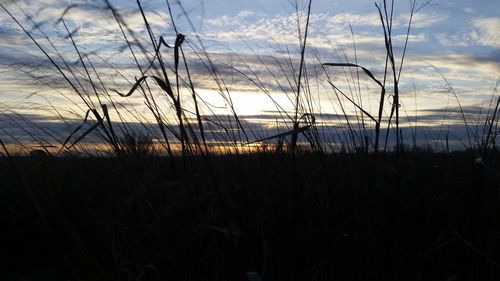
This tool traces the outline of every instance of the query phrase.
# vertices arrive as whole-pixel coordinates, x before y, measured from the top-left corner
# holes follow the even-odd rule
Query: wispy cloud
[[[411,27],[415,29],[428,28],[436,25],[448,19],[449,15],[441,13],[435,12],[430,12],[420,11],[413,15]],[[399,15],[396,19],[396,26],[400,28],[404,28],[409,24],[410,14],[406,13],[405,14]]]
[[[351,25],[356,26],[360,26],[379,27],[381,22],[380,21],[380,17],[378,13],[361,14],[347,13],[341,13],[328,18],[327,23],[327,27],[331,28],[335,28],[339,26],[344,26],[350,23]]]
[[[488,18],[478,18],[473,21],[473,26],[477,29],[478,36],[476,39],[477,43],[484,46],[489,46],[497,48],[500,48],[500,17],[490,17]]]
[[[475,46],[483,46],[496,48],[500,48],[500,18],[494,17],[480,18],[474,18],[466,28],[450,35],[445,33],[437,34],[437,37],[441,44],[448,46],[470,47]]]

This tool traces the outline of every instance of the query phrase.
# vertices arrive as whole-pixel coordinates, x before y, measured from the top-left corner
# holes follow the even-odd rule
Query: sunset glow
[[[301,45],[307,11],[307,1],[246,1],[190,0],[171,3],[173,22],[165,1],[140,1],[155,38],[162,36],[168,45],[173,46],[177,32],[185,35],[183,49],[189,71],[188,76],[182,60],[179,68],[180,80],[174,78],[173,49],[162,47],[162,56],[175,89],[175,95],[179,94],[184,117],[196,123],[196,105],[207,126],[207,132],[212,140],[229,141],[228,137],[221,137],[209,123],[231,130],[244,130],[246,135],[233,135],[240,144],[292,129],[295,115],[311,114],[315,116],[318,130],[324,139],[337,139],[347,127],[368,131],[372,141],[375,125],[366,114],[378,115],[380,88],[359,68],[322,67],[322,63],[356,63],[370,70],[378,80],[383,80],[386,55],[383,30],[377,8],[371,1],[312,1],[304,67],[307,77],[302,79],[298,111],[295,112]],[[148,66],[154,52],[145,23],[136,1],[7,1],[0,13],[0,60],[2,74],[0,78],[0,138],[11,146],[40,145],[40,138],[44,143],[59,147],[75,128],[82,123],[88,109],[101,110],[101,103],[108,106],[111,120],[158,135],[152,108],[171,126],[173,143],[178,123],[174,102],[150,77],[147,82],[152,91],[146,94],[137,92],[126,98],[118,95],[127,93],[142,75],[163,76],[157,64],[141,75]],[[500,56],[500,22],[497,1],[443,1],[416,3],[399,83],[402,134],[406,139],[415,138],[420,146],[439,146],[446,134],[462,150],[465,136],[482,125],[498,96]],[[401,64],[411,10],[408,1],[395,2],[392,36],[396,63]],[[387,129],[394,90],[388,84],[381,128]],[[75,86],[71,87],[54,65],[22,30],[21,26],[27,31]],[[86,141],[102,142],[93,132]],[[242,120],[242,125],[228,119],[235,116]],[[7,11],[22,25],[17,25]],[[193,89],[198,100],[193,100]],[[470,121],[464,125],[464,116]],[[417,129],[423,133],[416,136]]]

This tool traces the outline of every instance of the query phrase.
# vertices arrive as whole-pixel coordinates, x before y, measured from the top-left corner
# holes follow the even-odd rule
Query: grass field
[[[113,158],[38,159],[18,158],[15,167],[1,161],[1,220],[2,254],[0,270],[3,280],[244,280],[245,273],[255,271],[266,280],[497,280],[500,276],[500,212],[499,175],[489,168],[499,170],[498,154],[493,154],[481,164],[468,152],[449,154],[425,153],[402,155],[397,170],[395,155],[382,156],[343,154],[330,155],[316,154],[291,155],[287,154],[260,154],[224,156],[210,158],[192,157],[187,160],[151,157],[130,159],[123,161]]]
[[[138,0],[136,13],[145,32],[140,34],[133,30],[125,13],[105,0],[98,6],[83,6],[83,10],[106,14],[122,43],[113,51],[90,52],[69,18],[81,5],[69,5],[53,23],[37,22],[33,12],[10,3],[0,3],[1,11],[34,48],[49,70],[26,71],[22,66],[11,66],[33,78],[33,88],[48,87],[57,94],[33,104],[25,101],[18,112],[7,105],[0,105],[0,127],[0,280],[67,280],[246,280],[250,281],[327,280],[500,280],[500,155],[498,149],[500,99],[496,85],[475,115],[466,109],[446,76],[432,65],[446,85],[446,92],[454,106],[448,104],[441,120],[424,130],[425,116],[410,115],[400,97],[401,92],[408,102],[408,88],[401,88],[401,78],[414,15],[430,3],[411,1],[405,33],[393,41],[393,1],[378,1],[375,6],[384,39],[385,64],[371,71],[343,53],[336,60],[320,61],[315,46],[307,42],[313,1],[292,1],[299,45],[281,50],[279,58],[253,56],[264,69],[252,69],[243,56],[233,52],[234,66],[217,60],[219,53],[207,50],[192,23],[191,38],[181,33],[173,19],[168,25],[169,36],[163,36],[149,20],[159,13],[145,9]],[[236,75],[240,84],[250,85],[276,109],[270,114],[240,115],[229,83]],[[166,1],[166,17],[178,12],[190,23],[189,14],[179,1]],[[320,94],[329,96],[328,104],[320,104]],[[210,98],[219,99],[223,106],[212,105]],[[132,65],[123,66],[123,55]],[[351,34],[356,55],[355,36]]]

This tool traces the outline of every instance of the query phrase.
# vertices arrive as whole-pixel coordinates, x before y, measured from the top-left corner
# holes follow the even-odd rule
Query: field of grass
[[[477,119],[470,120],[450,82],[437,68],[456,104],[463,135],[453,140],[462,150],[450,149],[449,135],[453,134],[444,114],[439,131],[438,147],[420,148],[416,140],[424,134],[405,112],[400,97],[400,82],[413,16],[430,2],[411,1],[408,24],[403,46],[392,46],[393,1],[379,1],[376,5],[385,42],[385,65],[372,72],[354,60],[321,61],[307,41],[312,1],[296,1],[298,52],[282,51],[283,57],[261,65],[268,71],[251,69],[242,57],[239,68],[212,59],[218,55],[207,50],[193,26],[191,39],[179,31],[174,21],[170,22],[170,37],[159,36],[148,20],[153,13],[136,1],[146,34],[138,34],[128,26],[126,17],[107,0],[99,9],[113,20],[123,46],[107,60],[83,47],[65,17],[80,6],[71,4],[54,23],[65,39],[49,37],[43,24],[27,11],[0,3],[2,10],[34,45],[55,73],[46,76],[30,73],[35,85],[46,84],[60,93],[58,99],[22,109],[44,109],[52,126],[44,127],[28,116],[0,106],[1,124],[11,124],[30,140],[16,139],[11,130],[0,127],[0,280],[229,280],[437,280],[500,280],[500,155],[497,142],[500,101],[496,88]],[[242,76],[274,105],[276,126],[253,124],[238,114],[225,75],[228,69]],[[324,84],[337,112],[322,112],[312,72],[319,71]],[[210,77],[208,84],[224,103],[224,113],[204,99],[195,78]],[[290,100],[291,110],[278,103],[275,94],[255,71],[260,71]],[[112,63],[112,56],[125,55],[132,59],[134,75]],[[330,69],[346,79],[351,92],[344,91]],[[177,11],[189,21],[189,17],[180,0],[175,2]],[[364,98],[375,97],[375,109],[369,110]],[[171,2],[166,1],[169,16],[173,20]],[[98,144],[105,152],[94,150]],[[370,96],[360,89],[370,89]]]
[[[246,272],[256,272],[265,280],[498,280],[500,276],[500,213],[499,174],[498,152],[479,163],[469,152],[449,154],[425,153],[400,155],[400,166],[397,170],[395,155],[311,154],[292,155],[270,153],[213,157],[208,160],[198,156],[186,160],[154,157],[129,159],[105,158],[44,159],[16,158],[14,167],[5,161],[0,162],[1,194],[0,214],[2,250],[0,269],[2,280],[244,280]]]

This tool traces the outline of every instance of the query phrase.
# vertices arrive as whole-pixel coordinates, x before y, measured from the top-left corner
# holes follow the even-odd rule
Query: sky
[[[4,10],[0,8],[0,139],[15,146],[55,143],[59,146],[82,122],[89,107],[101,110],[100,104],[114,105],[118,110],[109,112],[113,120],[121,119],[139,130],[155,130],[155,118],[141,94],[134,94],[127,98],[120,97],[116,92],[126,93],[141,74],[138,65],[145,69],[151,60],[152,46],[136,1],[122,0],[108,0],[123,22],[123,34],[108,5],[103,0],[77,0],[55,1],[5,0],[1,3],[12,14],[71,80],[83,97],[79,96],[43,53]],[[165,0],[142,0],[141,4],[156,39],[162,36],[169,45],[174,45],[176,31],[185,35],[183,47],[191,77],[182,69],[181,77],[187,81],[190,77],[200,102],[200,109],[214,141],[224,139],[219,133],[221,126],[234,128],[234,114],[241,118],[249,135],[234,137],[243,143],[287,131],[293,126],[296,87],[300,64],[301,44],[305,28],[309,0],[255,0],[249,1],[197,0],[171,1],[172,19]],[[430,2],[416,1],[418,12],[413,16],[399,84],[402,135],[409,140],[415,136],[421,146],[430,145],[440,150],[446,135],[456,148],[462,148],[482,138],[486,121],[492,118],[492,110],[499,95],[497,91],[500,71],[500,1],[435,0]],[[383,29],[375,2],[358,0],[350,1],[312,0],[305,54],[305,68],[299,115],[314,115],[319,134],[329,143],[350,142],[355,146],[362,143],[362,133],[368,134],[373,140],[374,124],[367,115],[377,116],[381,88],[361,71],[352,68],[322,67],[322,63],[357,63],[370,71],[382,82],[386,57]],[[396,64],[400,64],[405,43],[412,0],[394,2],[392,38]],[[178,129],[171,100],[159,90],[153,93],[174,136]],[[195,119],[191,88],[183,86],[180,90],[186,118]],[[394,89],[388,84],[382,127],[387,128]],[[173,49],[164,48],[162,52],[164,61],[172,68]],[[91,75],[87,75],[74,46],[83,56]],[[161,75],[156,64],[147,75]],[[124,33],[132,44],[133,55],[125,42]],[[357,106],[341,95],[339,90],[352,99]],[[93,93],[99,92],[102,100]],[[360,113],[362,107],[368,114]]]

